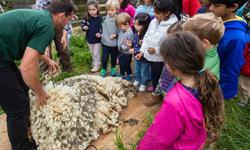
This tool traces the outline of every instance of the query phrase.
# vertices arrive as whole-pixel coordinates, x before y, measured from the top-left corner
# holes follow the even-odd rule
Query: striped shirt
[[[119,51],[125,54],[130,54],[129,52],[129,48],[131,47],[129,47],[125,44],[123,43],[127,40],[128,40],[132,42],[134,38],[134,36],[133,32],[131,28],[128,29],[128,30],[124,32],[125,31],[120,30],[119,32],[118,39],[118,47]]]

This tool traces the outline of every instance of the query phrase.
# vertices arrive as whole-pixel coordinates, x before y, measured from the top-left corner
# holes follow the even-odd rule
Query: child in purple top
[[[137,150],[198,150],[203,149],[205,143],[214,142],[219,136],[220,131],[222,127],[224,118],[223,114],[224,108],[224,102],[217,78],[208,71],[207,70],[201,71],[203,69],[205,56],[205,51],[199,39],[195,35],[190,32],[183,32],[179,33],[174,33],[168,36],[162,43],[160,50],[169,72],[175,76],[181,77],[180,79],[169,92],[166,96],[161,108],[147,132],[138,145]]]
[[[143,38],[149,26],[151,19],[149,14],[147,13],[139,13],[135,16],[134,23],[134,27],[135,31],[134,35],[134,39],[132,43],[132,49],[130,49],[130,52],[134,54],[134,66],[135,78],[134,85],[135,87],[139,87],[139,91],[142,92],[146,91],[146,87],[148,82],[150,79],[150,65],[146,58],[142,57],[139,59],[136,58],[137,54],[141,53],[140,52],[140,50],[143,40]]]
[[[170,90],[174,85],[175,81],[176,83],[176,78],[171,74],[170,73],[166,67],[166,65],[163,69],[161,76],[158,82],[158,84],[154,92],[154,93],[163,95],[163,96],[170,91]],[[182,26],[182,24],[185,22],[183,21],[179,21],[173,24],[169,27],[167,35],[168,34],[176,32],[183,31]]]

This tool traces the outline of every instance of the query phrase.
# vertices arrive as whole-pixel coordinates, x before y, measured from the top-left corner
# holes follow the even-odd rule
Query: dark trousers
[[[126,73],[128,74],[126,75],[130,75],[132,74],[131,65],[132,58],[132,54],[128,54],[120,53],[119,56],[120,72],[120,74],[124,76],[125,74]]]
[[[29,102],[29,98],[28,91],[29,89],[23,80],[20,72],[17,67],[14,64],[9,67],[0,68],[0,104],[3,110],[6,112],[7,116],[7,124],[8,134],[12,148],[14,150],[31,150],[36,149],[34,144],[30,143],[27,133],[29,122],[29,113],[30,109]]]
[[[72,71],[72,66],[69,50],[68,46],[67,44],[66,48],[64,48],[62,43],[61,42],[63,34],[63,30],[56,30],[54,37],[55,46],[56,46],[57,55],[59,58],[59,60],[62,66],[64,72],[65,71]]]
[[[151,74],[151,79],[153,86],[153,90],[157,89],[156,88],[160,77],[164,66],[164,63],[162,62],[150,62]]]
[[[117,58],[118,52],[118,48],[116,47],[110,47],[102,44],[102,68],[106,70],[107,68],[107,64],[109,59],[109,55],[111,55],[111,67],[115,67],[116,65]]]

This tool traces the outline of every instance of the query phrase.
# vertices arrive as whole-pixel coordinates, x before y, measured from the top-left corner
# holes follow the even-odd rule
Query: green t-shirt
[[[216,46],[215,48],[209,49],[206,50],[205,59],[204,69],[207,69],[211,71],[216,76],[219,81],[220,77],[220,61],[219,57]]]
[[[51,42],[53,38],[55,29],[52,20],[52,16],[49,11],[43,10],[19,9],[15,10],[0,14],[0,68],[6,66],[11,63],[15,60],[19,60],[22,59],[26,47],[30,47],[36,50],[40,53],[43,54],[46,48]]]

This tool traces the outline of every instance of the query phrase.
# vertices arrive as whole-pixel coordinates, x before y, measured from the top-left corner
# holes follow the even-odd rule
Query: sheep
[[[45,87],[46,90],[49,94],[51,96],[46,105],[38,108],[35,102],[35,97],[31,95],[30,105],[31,109],[30,114],[31,130],[33,138],[39,146],[39,150],[79,150],[86,149],[90,142],[97,139],[100,134],[107,133],[115,130],[121,122],[119,119],[119,114],[123,108],[127,106],[128,100],[132,98],[136,93],[135,87],[130,82],[117,78],[109,77],[103,78],[99,76],[89,75],[81,75],[66,79],[58,83],[49,82]]]

